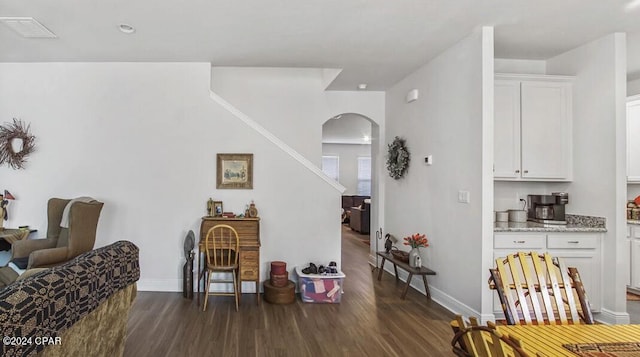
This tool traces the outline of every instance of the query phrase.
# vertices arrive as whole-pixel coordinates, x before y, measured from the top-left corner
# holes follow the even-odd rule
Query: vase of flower
[[[411,251],[409,253],[409,262],[408,262],[411,267],[418,268],[422,266],[420,254],[420,247],[428,247],[429,245],[428,240],[424,234],[420,235],[421,234],[417,233],[410,236],[404,238],[404,244],[412,247]]]

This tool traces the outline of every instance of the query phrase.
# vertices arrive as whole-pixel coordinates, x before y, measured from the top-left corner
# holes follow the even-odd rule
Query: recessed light
[[[119,30],[124,33],[127,34],[131,34],[135,32],[136,31],[134,27],[128,24],[127,24],[124,23],[119,25]]]
[[[367,84],[363,83],[361,84],[359,84],[358,87],[359,90],[365,90],[367,88]]]

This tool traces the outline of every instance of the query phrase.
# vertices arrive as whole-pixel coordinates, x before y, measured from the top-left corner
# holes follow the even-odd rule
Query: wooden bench
[[[412,279],[413,275],[418,275],[422,276],[426,292],[427,298],[431,298],[430,292],[427,280],[426,275],[437,275],[434,271],[425,267],[415,268],[410,266],[406,263],[395,258],[390,253],[382,252],[377,252],[378,256],[382,257],[382,261],[378,275],[378,281],[381,281],[384,265],[387,260],[388,260],[393,264],[394,268],[396,281],[400,280],[399,279],[398,272],[397,268],[398,266],[403,269],[409,273],[405,287],[400,298],[405,299],[406,295]]]

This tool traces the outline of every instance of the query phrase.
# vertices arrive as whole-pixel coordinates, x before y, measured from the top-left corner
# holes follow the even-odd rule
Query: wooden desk
[[[25,239],[31,232],[30,230],[24,229],[20,229],[4,228],[0,230],[0,239],[5,239],[8,243],[12,244],[17,241],[20,240]]]
[[[380,281],[382,277],[384,265],[387,259],[393,264],[395,273],[396,281],[399,280],[397,268],[398,266],[403,269],[409,273],[405,287],[400,298],[405,299],[406,295],[412,279],[413,275],[418,275],[422,276],[427,296],[430,300],[431,297],[426,275],[435,275],[437,273],[425,267],[415,268],[410,266],[406,263],[396,259],[390,253],[382,252],[377,252],[378,256],[382,257],[382,260],[378,276],[378,281]]]
[[[242,281],[250,281],[255,282],[257,303],[260,303],[260,292],[259,288],[260,278],[260,247],[259,218],[234,218],[212,217],[204,216],[202,219],[200,231],[198,262],[198,271],[197,292],[200,293],[200,281],[204,272],[204,266],[201,267],[202,256],[205,250],[204,243],[208,230],[218,224],[226,224],[234,228],[238,232],[240,249],[239,256],[239,290],[242,294]]]
[[[538,353],[544,356],[568,356],[575,357],[576,355],[561,345],[566,344],[597,343],[636,342],[640,341],[640,325],[532,325],[528,326],[522,325],[513,325],[507,326],[499,325],[497,328],[499,332],[514,336],[520,339],[524,346],[524,350],[534,357]]]

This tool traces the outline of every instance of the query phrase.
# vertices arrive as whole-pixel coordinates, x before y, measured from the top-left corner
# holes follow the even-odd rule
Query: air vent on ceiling
[[[26,38],[57,38],[57,36],[43,25],[33,18],[31,17],[0,17],[0,21],[15,31],[19,34]]]

